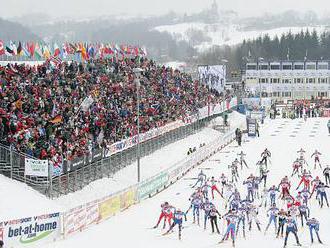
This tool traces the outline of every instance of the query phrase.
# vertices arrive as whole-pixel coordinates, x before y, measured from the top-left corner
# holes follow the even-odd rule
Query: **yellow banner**
[[[99,210],[100,220],[103,220],[108,218],[114,215],[118,212],[120,211],[120,197],[118,196],[114,196],[116,197],[108,198],[110,199],[104,201],[99,204]]]
[[[120,195],[120,199],[121,207],[120,205],[121,210],[123,210],[129,207],[135,203],[135,199],[136,191],[132,189],[132,190],[127,191]]]

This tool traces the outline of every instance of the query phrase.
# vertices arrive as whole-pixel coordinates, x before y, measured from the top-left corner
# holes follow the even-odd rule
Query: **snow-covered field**
[[[297,156],[297,150],[304,148],[307,152],[306,156],[308,164],[312,164],[311,154],[317,148],[322,154],[320,162],[324,165],[330,162],[329,145],[330,137],[327,132],[326,123],[328,119],[308,119],[306,123],[301,120],[278,119],[266,124],[261,131],[261,138],[247,138],[242,147],[232,144],[189,173],[185,177],[169,188],[154,197],[134,206],[103,223],[92,227],[65,240],[43,247],[52,248],[58,248],[77,247],[81,248],[100,247],[127,247],[164,248],[173,247],[184,248],[231,247],[229,242],[219,245],[220,236],[211,234],[209,225],[205,231],[202,227],[192,224],[191,212],[188,216],[188,221],[184,223],[183,238],[180,242],[177,237],[177,230],[172,234],[165,236],[160,235],[165,231],[158,229],[151,229],[157,220],[160,212],[160,203],[168,201],[175,206],[185,210],[189,207],[188,198],[192,192],[191,185],[194,181],[189,178],[195,177],[202,167],[208,176],[218,176],[223,172],[229,176],[227,167],[242,149],[247,155],[246,160],[251,169],[245,169],[240,175],[240,180],[244,179],[251,173],[256,173],[257,169],[255,165],[260,157],[260,153],[267,147],[272,153],[268,186],[278,184],[283,175],[291,175],[291,164]],[[311,216],[318,218],[321,223],[320,235],[325,245],[315,244],[311,246],[308,229],[300,227],[300,220],[298,223],[300,240],[304,247],[330,247],[330,208],[321,209],[313,198],[311,206]],[[236,246],[240,248],[261,247],[276,248],[283,247],[283,240],[274,238],[273,227],[271,226],[266,235],[257,231],[254,225],[252,232],[248,232],[245,240],[239,235]],[[260,208],[259,215],[263,231],[268,220],[264,208]],[[225,213],[223,200],[217,196],[214,202],[222,214]],[[311,169],[313,176],[321,175],[320,169],[316,170]],[[294,247],[294,239],[289,237],[288,247]],[[220,228],[223,233],[225,224],[220,220]],[[292,189],[297,186],[297,179],[294,177]],[[245,187],[240,186],[240,190],[245,194]],[[283,207],[283,202],[278,200],[279,207]]]
[[[235,45],[240,43],[244,40],[252,39],[267,34],[273,39],[276,35],[280,37],[283,33],[287,33],[291,31],[294,34],[298,33],[302,30],[306,31],[307,29],[310,31],[315,30],[319,33],[326,31],[326,27],[322,26],[296,27],[284,27],[266,30],[262,30],[242,31],[238,25],[224,25],[220,23],[213,24],[197,23],[179,23],[181,24],[159,26],[154,29],[163,32],[168,32],[174,37],[179,40],[184,40],[189,41],[189,35],[188,37],[189,30],[198,30],[203,32],[207,36],[212,40],[209,42],[205,42],[195,47],[201,50],[209,48],[213,45]]]

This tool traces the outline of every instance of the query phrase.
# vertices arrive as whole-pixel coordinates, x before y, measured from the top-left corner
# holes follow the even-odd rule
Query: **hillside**
[[[36,35],[30,31],[30,29],[22,25],[15,22],[5,20],[0,18],[0,28],[1,32],[0,35],[0,39],[6,42],[10,41],[11,40],[15,41],[19,40],[23,41],[36,40],[40,40],[40,38]]]

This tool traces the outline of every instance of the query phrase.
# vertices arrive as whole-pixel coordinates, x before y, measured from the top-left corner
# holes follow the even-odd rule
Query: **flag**
[[[93,46],[91,45],[90,45],[87,52],[89,57],[92,58],[94,58],[95,54],[95,50]]]
[[[35,50],[34,54],[37,60],[41,60],[43,56],[42,50],[39,44],[37,42],[35,45],[34,52]]]
[[[5,54],[5,50],[3,41],[1,39],[0,42],[0,55],[4,55]]]
[[[88,59],[86,49],[83,43],[81,43],[80,46],[81,52],[81,56],[83,60],[87,60]]]
[[[35,45],[33,42],[29,43],[28,41],[27,45],[28,51],[30,55],[30,57],[34,57],[35,49]]]
[[[60,115],[58,115],[56,116],[49,122],[55,124],[63,122],[62,121],[62,116]]]
[[[17,54],[18,56],[22,56],[23,55],[23,51],[21,42],[19,40],[19,43],[17,49]]]
[[[51,62],[57,69],[59,66],[62,62],[61,58],[53,56],[50,56],[49,60],[50,64]]]
[[[10,47],[12,48],[13,54],[13,55],[17,55],[17,48],[14,42],[10,41]]]
[[[56,57],[58,57],[60,54],[60,49],[56,42],[54,44],[54,51],[53,55]]]
[[[66,44],[62,44],[62,48],[60,56],[62,59],[66,59],[68,55],[67,47]]]
[[[43,48],[43,57],[47,59],[49,59],[51,55],[50,52],[50,51],[47,45],[44,45]]]
[[[12,46],[12,43],[11,40],[9,46],[6,46],[5,53],[7,56],[13,56],[14,54],[13,48],[14,49]]]
[[[22,48],[23,50],[23,56],[30,57],[29,48],[28,49],[28,44],[23,44]]]

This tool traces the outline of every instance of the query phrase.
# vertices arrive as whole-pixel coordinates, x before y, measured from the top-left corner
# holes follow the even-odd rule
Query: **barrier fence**
[[[235,130],[232,130],[221,137],[216,139],[189,156],[178,164],[174,165],[152,177],[101,199],[84,204],[76,207],[63,213],[55,213],[39,216],[35,216],[14,220],[4,221],[0,222],[0,238],[5,241],[6,247],[11,247],[24,246],[28,244],[37,244],[53,242],[60,239],[66,238],[89,227],[99,223],[105,220],[139,202],[156,194],[165,189],[174,183],[195,167],[199,165],[214,154],[222,149],[235,139]]]

